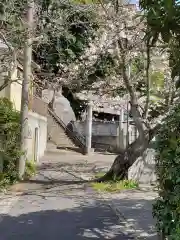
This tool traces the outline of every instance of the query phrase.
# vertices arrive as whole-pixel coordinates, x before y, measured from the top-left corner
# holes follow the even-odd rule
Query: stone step
[[[75,155],[82,155],[81,150],[82,149],[76,148],[71,148],[73,149],[65,148],[61,149],[55,148],[57,149],[46,149],[45,153],[45,157],[46,156],[53,154],[61,155],[62,154],[66,154],[70,155],[68,154],[72,155],[70,154]]]
[[[48,119],[48,134],[55,145],[62,150],[63,149],[67,149],[70,151],[79,152],[83,153],[83,146],[81,149],[81,144],[79,148],[79,144],[78,141],[75,141],[70,138],[72,137],[69,137],[64,128],[49,114]],[[56,148],[52,147],[49,147],[48,150],[53,151],[51,150]]]

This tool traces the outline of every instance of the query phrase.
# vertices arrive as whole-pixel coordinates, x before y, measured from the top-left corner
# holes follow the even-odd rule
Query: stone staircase
[[[71,131],[67,127],[62,121],[56,114],[52,109],[48,108],[48,119],[47,117],[48,123],[48,137],[49,147],[51,142],[52,146],[53,149],[55,145],[56,147],[56,149],[67,149],[84,154],[85,152],[85,141],[84,137],[79,135],[79,136]]]

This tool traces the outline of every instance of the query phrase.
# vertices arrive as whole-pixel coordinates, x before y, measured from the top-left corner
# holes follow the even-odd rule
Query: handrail
[[[73,134],[76,133],[72,131],[71,131],[62,120],[52,109],[48,107],[48,111],[54,118],[63,128],[66,132],[69,132],[67,133],[71,135],[69,137],[74,139],[75,141],[79,141],[78,142],[81,146],[82,147],[84,148],[85,146],[85,137],[78,132],[77,131],[76,134],[78,133],[78,136]]]

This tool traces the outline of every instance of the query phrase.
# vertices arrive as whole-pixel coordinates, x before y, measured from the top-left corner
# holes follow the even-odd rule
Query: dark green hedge
[[[19,145],[20,137],[20,113],[13,109],[13,105],[8,99],[4,98],[0,98],[0,158],[2,164],[3,162],[3,170],[0,174],[0,180],[1,184],[9,184],[13,183],[16,179],[17,177],[17,162],[21,153],[20,152],[20,143]]]
[[[163,233],[165,240],[165,238],[173,240],[180,240],[180,106],[177,106],[171,114],[166,118],[162,127],[158,134],[157,139],[156,152],[157,150],[156,163],[156,170],[158,179],[159,193],[159,197],[155,203],[153,207],[153,213],[157,221],[157,227],[159,232]]]

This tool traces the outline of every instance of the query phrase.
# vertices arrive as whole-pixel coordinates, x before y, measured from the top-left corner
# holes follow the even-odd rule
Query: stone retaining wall
[[[142,157],[139,157],[129,170],[128,177],[130,179],[132,179],[138,181],[139,183],[150,184],[155,182],[156,181],[155,166],[155,150],[152,148],[150,148],[146,150]]]

